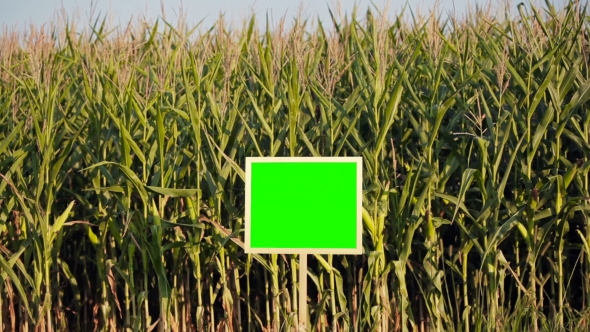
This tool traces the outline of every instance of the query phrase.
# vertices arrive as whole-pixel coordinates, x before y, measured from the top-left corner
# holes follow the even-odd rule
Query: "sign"
[[[302,254],[362,254],[362,157],[246,157],[245,226],[245,253]]]

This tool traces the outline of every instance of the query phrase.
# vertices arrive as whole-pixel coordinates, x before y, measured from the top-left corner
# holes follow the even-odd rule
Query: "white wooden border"
[[[362,240],[362,169],[363,165],[362,161],[362,157],[246,157],[246,163],[245,174],[246,178],[245,183],[245,253],[273,254],[342,254],[359,255],[363,253]],[[312,162],[316,163],[321,162],[355,162],[357,165],[357,218],[356,223],[357,229],[356,248],[336,249],[332,248],[328,249],[318,248],[251,248],[251,231],[250,227],[251,211],[251,167],[252,163],[263,163],[265,162]]]

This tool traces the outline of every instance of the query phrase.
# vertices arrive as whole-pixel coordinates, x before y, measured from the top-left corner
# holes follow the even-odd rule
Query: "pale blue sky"
[[[126,24],[132,16],[145,16],[149,19],[155,19],[162,13],[161,0],[8,0],[0,0],[0,26],[21,30],[31,24],[40,25],[52,20],[59,9],[65,8],[68,15],[72,15],[78,9],[78,23],[89,23],[88,18],[90,14],[91,5],[93,2],[96,10],[94,19],[98,13],[105,14],[109,11],[113,16],[112,25]],[[264,24],[264,20],[267,13],[272,16],[274,22],[278,21],[284,14],[288,18],[292,17],[298,12],[299,6],[303,5],[305,17],[314,19],[318,17],[328,26],[330,21],[328,6],[335,12],[337,0],[284,0],[280,1],[264,0],[164,0],[164,9],[168,21],[175,25],[178,11],[182,4],[187,15],[187,23],[191,26],[203,19],[203,28],[210,28],[223,10],[228,20],[238,23],[249,17],[253,9],[257,16],[260,23]],[[435,0],[390,0],[388,15],[393,18],[407,1],[414,10],[419,8],[423,13],[434,7]],[[459,15],[465,13],[469,3],[482,5],[487,4],[488,0],[439,0],[439,7],[443,12],[456,10]],[[356,2],[362,14],[370,6],[384,7],[387,0],[340,0],[342,11],[349,15]],[[516,13],[516,6],[520,1],[516,0],[510,5],[512,13]],[[492,5],[497,8],[502,0],[491,0]],[[552,0],[555,6],[568,0]],[[533,3],[543,3],[538,0],[533,0]]]

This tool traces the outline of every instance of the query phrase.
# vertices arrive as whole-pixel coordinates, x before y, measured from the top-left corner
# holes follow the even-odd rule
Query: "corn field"
[[[245,254],[243,249],[245,157],[253,156],[363,156],[363,255],[309,255],[307,326],[313,331],[588,331],[590,327],[590,17],[584,4],[571,0],[565,7],[521,5],[499,18],[483,7],[462,18],[431,15],[384,19],[375,9],[340,17],[333,12],[332,22],[280,21],[276,26],[252,16],[237,30],[228,28],[223,19],[204,31],[160,20],[111,29],[104,19],[96,19],[79,32],[73,22],[30,28],[26,34],[5,30],[0,37],[0,326],[3,331],[201,331],[206,332],[295,331],[298,322],[298,256]]]

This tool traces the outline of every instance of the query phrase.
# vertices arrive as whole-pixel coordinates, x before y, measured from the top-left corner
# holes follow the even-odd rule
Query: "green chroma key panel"
[[[247,157],[246,162],[245,232],[245,252],[250,253],[311,254],[362,254],[362,157]]]

